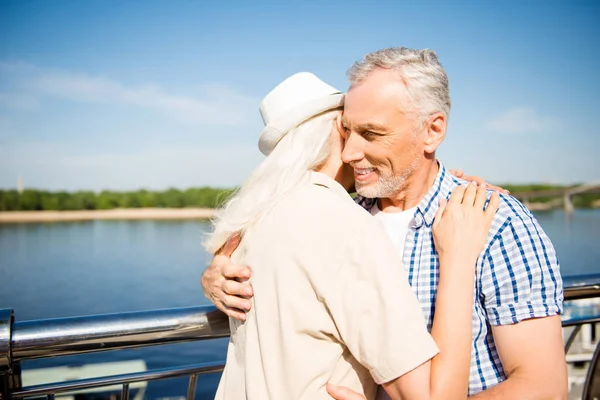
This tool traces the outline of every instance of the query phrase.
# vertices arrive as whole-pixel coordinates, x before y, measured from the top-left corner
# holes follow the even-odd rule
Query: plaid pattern
[[[506,378],[492,335],[491,326],[516,323],[528,318],[549,316],[562,313],[563,299],[563,288],[557,258],[552,244],[530,211],[513,197],[501,194],[500,207],[495,217],[484,249],[478,259],[476,268],[475,297],[473,315],[473,339],[469,387],[470,396],[493,386]],[[439,274],[439,261],[435,249],[431,228],[441,198],[448,199],[455,188],[467,182],[450,175],[440,162],[440,169],[434,184],[425,197],[418,205],[406,239],[403,258],[409,281],[421,304],[430,330],[432,325]],[[369,211],[376,200],[358,196],[355,201]]]

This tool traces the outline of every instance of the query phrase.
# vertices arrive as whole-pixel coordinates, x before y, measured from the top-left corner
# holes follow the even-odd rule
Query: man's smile
[[[360,181],[365,181],[372,177],[374,174],[376,170],[376,168],[372,167],[370,168],[354,168],[354,174],[355,180]]]

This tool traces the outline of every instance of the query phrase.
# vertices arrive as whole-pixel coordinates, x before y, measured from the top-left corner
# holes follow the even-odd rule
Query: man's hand
[[[353,391],[347,387],[339,386],[327,383],[326,388],[330,396],[337,400],[366,400],[365,397],[358,393]]]
[[[449,172],[458,178],[471,182],[475,182],[479,185],[487,185],[487,188],[505,194],[510,194],[509,190],[504,189],[501,187],[489,184],[483,178],[476,176],[471,176],[465,175],[463,169],[450,169]]]
[[[250,284],[247,282],[251,275],[251,271],[249,267],[235,264],[231,262],[231,255],[239,245],[241,239],[239,233],[231,236],[224,245],[215,255],[211,263],[202,275],[201,282],[204,294],[217,308],[232,318],[245,321],[246,317],[246,312],[251,309],[251,304],[250,300],[253,295],[253,290]]]

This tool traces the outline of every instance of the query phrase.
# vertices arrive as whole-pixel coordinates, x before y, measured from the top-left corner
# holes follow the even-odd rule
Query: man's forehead
[[[406,94],[405,90],[396,91],[384,90],[380,91],[376,90],[372,91],[360,89],[353,92],[351,88],[346,95],[342,120],[343,124],[359,124],[370,123],[374,124],[385,125],[392,120],[401,117],[414,114],[415,110]]]
[[[357,118],[348,117],[344,114],[341,119],[341,122],[344,127],[349,128],[360,130],[367,130],[386,131],[391,130],[385,120],[379,121],[377,117],[375,116],[364,115]]]

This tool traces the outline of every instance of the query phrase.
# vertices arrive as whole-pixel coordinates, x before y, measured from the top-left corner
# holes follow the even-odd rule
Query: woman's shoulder
[[[286,203],[285,207],[291,210],[304,211],[296,215],[300,218],[305,218],[309,215],[322,220],[332,220],[343,225],[355,225],[358,223],[364,223],[372,219],[370,214],[364,209],[355,203],[351,196],[345,193],[341,193],[337,188],[333,188],[317,184],[308,184],[295,190]]]
[[[310,237],[311,242],[322,240],[331,244],[334,237],[349,246],[351,246],[362,237],[369,236],[379,237],[383,230],[379,221],[372,217],[370,213],[355,203],[349,195],[341,195],[327,188],[315,185],[305,187],[300,190],[296,190],[276,207],[269,215],[268,229],[288,232],[293,229],[295,236]]]

